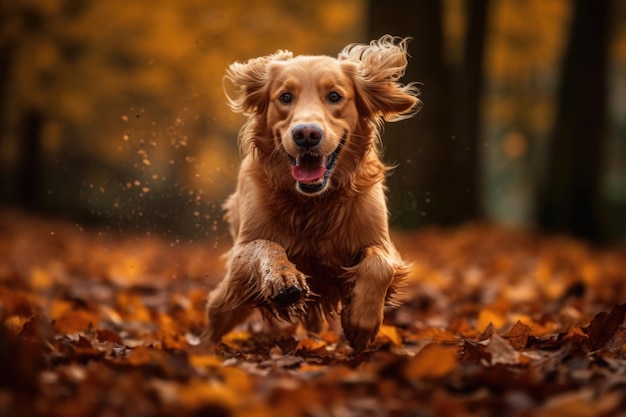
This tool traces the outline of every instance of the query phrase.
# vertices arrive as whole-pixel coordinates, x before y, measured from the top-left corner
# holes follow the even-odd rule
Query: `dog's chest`
[[[289,258],[294,262],[317,264],[339,269],[343,267],[353,265],[359,257],[364,246],[359,233],[354,229],[357,225],[330,209],[301,207],[288,215],[284,213],[277,213],[273,216],[273,220],[280,231],[273,239],[284,247]]]

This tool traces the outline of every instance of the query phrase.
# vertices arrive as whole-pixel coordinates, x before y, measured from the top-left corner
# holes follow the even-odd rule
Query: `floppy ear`
[[[290,59],[294,56],[290,51],[280,50],[275,53],[267,56],[251,59],[244,63],[236,62],[230,65],[223,78],[224,90],[231,108],[234,112],[241,113],[247,116],[256,113],[262,112],[267,104],[267,100],[265,96],[268,77],[268,68],[270,63],[274,61],[282,61]],[[237,88],[232,96],[226,91],[226,87],[224,81],[229,81]]]
[[[369,45],[359,44],[348,45],[340,52],[338,59],[345,62],[345,70],[352,74],[357,91],[357,104],[360,108],[361,113],[371,118],[381,117],[384,121],[397,121],[413,116],[419,109],[421,102],[418,98],[419,91],[414,82],[404,85],[398,82],[399,78],[403,76],[407,63],[407,45],[409,38],[403,39],[389,35],[384,35],[378,40],[372,41]]]

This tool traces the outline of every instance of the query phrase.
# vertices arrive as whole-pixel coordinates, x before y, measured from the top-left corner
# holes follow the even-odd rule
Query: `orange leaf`
[[[196,368],[216,368],[221,366],[223,362],[221,359],[215,356],[207,354],[190,354],[189,357],[189,361],[192,366]]]
[[[418,352],[414,357],[410,359],[404,370],[404,374],[408,379],[431,378],[442,378],[449,374],[455,367],[457,363],[457,348],[435,343],[431,343]]]
[[[443,343],[447,342],[450,343],[455,343],[459,341],[459,337],[453,333],[441,328],[431,327],[432,328],[421,329],[408,336],[412,340],[426,340],[434,342]]]
[[[306,338],[298,342],[296,350],[303,350],[307,351],[312,352],[320,350],[325,349],[327,345],[324,341],[311,338]]]
[[[493,324],[494,328],[497,329],[504,327],[507,323],[507,319],[500,314],[492,310],[488,309],[485,309],[480,312],[477,322],[476,327],[478,330],[488,328],[489,324]]]
[[[161,355],[161,351],[155,351],[155,350],[145,346],[138,346],[132,350],[128,358],[128,362],[133,365],[143,365],[150,364],[155,362],[159,362],[157,355]]]
[[[54,326],[59,333],[64,334],[70,334],[85,331],[91,323],[95,329],[98,327],[99,319],[97,315],[84,310],[68,310],[55,320]]]
[[[400,346],[402,343],[402,338],[399,333],[396,327],[387,325],[381,325],[380,329],[376,337],[376,343],[382,344],[386,343],[390,343],[395,346]]]
[[[221,342],[232,348],[236,349],[241,347],[242,343],[248,341],[251,337],[251,333],[247,331],[232,331],[223,336]]]

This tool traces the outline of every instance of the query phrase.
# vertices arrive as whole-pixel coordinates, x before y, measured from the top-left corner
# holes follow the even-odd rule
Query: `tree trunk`
[[[427,224],[454,225],[476,218],[480,213],[480,205],[477,137],[480,88],[482,75],[482,42],[484,35],[484,13],[487,1],[472,1],[474,14],[483,20],[473,18],[470,27],[478,26],[479,31],[471,37],[466,48],[466,61],[472,68],[457,72],[463,75],[463,83],[472,87],[460,93],[456,85],[454,74],[446,63],[444,52],[443,13],[443,2],[436,0],[423,0],[411,2],[396,0],[370,0],[369,34],[373,40],[386,33],[404,37],[411,36],[414,40],[408,45],[411,57],[403,82],[421,82],[421,96],[424,106],[418,115],[412,119],[388,125],[383,136],[386,160],[399,165],[389,178],[391,219],[393,224],[400,227],[414,227]],[[468,113],[461,118],[459,114],[460,109],[469,109]],[[465,129],[471,130],[459,132],[459,124]],[[463,99],[454,99],[461,94]]]
[[[539,190],[536,212],[538,226],[548,230],[570,233],[580,237],[595,240],[602,238],[602,218],[603,212],[601,190],[603,157],[607,139],[607,103],[609,23],[610,0],[575,0],[573,18],[570,29],[569,42],[564,57],[558,101],[558,109],[544,182]]]
[[[44,122],[44,118],[40,110],[34,109],[28,109],[21,115],[20,126],[20,151],[18,156],[17,177],[17,194],[19,202],[22,206],[32,209],[36,209],[41,198],[40,191],[42,155],[41,143],[41,139]]]

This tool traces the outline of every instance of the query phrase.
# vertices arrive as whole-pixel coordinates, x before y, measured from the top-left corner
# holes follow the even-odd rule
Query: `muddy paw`
[[[290,305],[294,304],[298,302],[304,297],[306,293],[304,289],[294,286],[280,289],[278,293],[271,298],[271,301],[279,307],[286,307]]]
[[[263,288],[263,293],[266,299],[279,308],[284,308],[298,303],[309,294],[309,290],[305,276],[292,265],[281,264],[276,271],[268,270],[264,277]]]

